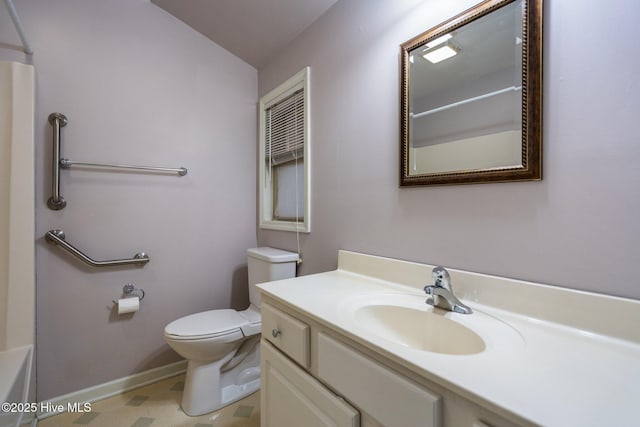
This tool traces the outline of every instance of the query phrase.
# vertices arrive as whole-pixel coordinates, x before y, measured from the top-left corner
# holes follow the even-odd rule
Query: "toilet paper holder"
[[[124,295],[127,297],[132,296],[138,296],[139,300],[142,301],[145,296],[145,292],[144,290],[140,288],[136,288],[134,284],[130,283],[128,283],[124,285],[122,290]],[[112,300],[115,305],[119,302],[116,300]],[[138,295],[131,295],[135,293],[140,294]]]

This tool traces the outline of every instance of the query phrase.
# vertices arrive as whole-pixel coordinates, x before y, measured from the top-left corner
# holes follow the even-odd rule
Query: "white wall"
[[[637,41],[640,37],[640,4],[636,0],[594,1],[544,1],[544,93],[543,97],[544,181],[535,182],[413,188],[399,188],[399,44],[476,3],[472,0],[443,1],[439,0],[341,0],[282,53],[259,71],[259,93],[264,94],[306,65],[311,66],[312,192],[313,231],[301,239],[303,261],[301,274],[335,269],[338,249],[346,249],[632,298],[640,298],[640,284],[637,271],[640,243],[640,167],[639,97]],[[297,247],[292,233],[259,230],[258,243],[293,250]]]
[[[186,314],[211,309],[248,306],[246,283],[246,249],[255,245],[255,184],[257,71],[146,0],[20,0],[15,3],[35,52],[32,61],[10,46],[20,43],[7,16],[0,12],[0,59],[25,59],[36,67],[36,171],[37,341],[38,399],[50,398],[178,360],[163,340],[163,328],[168,322]],[[51,211],[46,206],[51,184],[51,127],[47,122],[48,114],[58,111],[68,116],[70,122],[62,131],[62,154],[74,160],[188,167],[186,177],[74,170],[62,171],[62,194],[69,204],[63,211]],[[53,228],[65,229],[67,240],[95,259],[127,258],[144,249],[152,259],[144,268],[90,268],[43,240],[44,233]],[[140,310],[131,317],[117,317],[110,301],[120,296],[123,285],[130,281],[147,291]]]

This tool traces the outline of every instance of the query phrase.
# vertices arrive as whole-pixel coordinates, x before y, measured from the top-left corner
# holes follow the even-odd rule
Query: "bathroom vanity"
[[[475,311],[468,315],[445,311],[425,304],[424,286],[430,283],[432,266],[350,252],[339,251],[338,270],[262,284],[262,361],[261,426],[270,427],[287,425],[372,427],[419,426],[427,427],[580,426],[626,425],[640,418],[640,328],[640,302],[624,299],[449,269],[455,294]]]

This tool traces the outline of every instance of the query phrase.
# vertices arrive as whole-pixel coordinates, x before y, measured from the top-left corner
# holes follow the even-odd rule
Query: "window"
[[[307,67],[260,99],[260,111],[259,204],[260,228],[310,232],[310,220],[309,129],[309,67]]]

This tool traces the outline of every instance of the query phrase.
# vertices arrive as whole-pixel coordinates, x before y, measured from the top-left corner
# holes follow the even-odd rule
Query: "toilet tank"
[[[296,253],[269,247],[247,249],[249,293],[250,303],[260,308],[260,295],[258,290],[255,285],[261,283],[277,280],[295,277],[296,271],[296,263],[298,259],[298,254]]]

